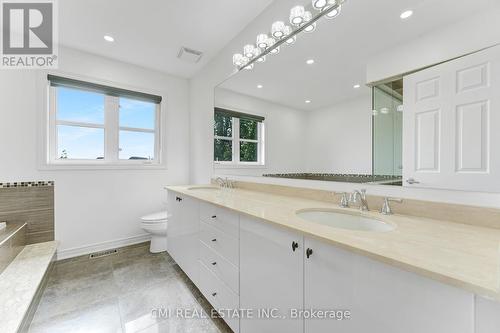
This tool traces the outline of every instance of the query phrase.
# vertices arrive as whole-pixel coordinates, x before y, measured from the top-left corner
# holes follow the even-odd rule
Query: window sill
[[[44,171],[67,170],[165,170],[167,169],[166,165],[162,164],[132,164],[134,163],[126,164],[102,164],[68,163],[69,164],[63,163],[59,164],[56,163],[52,164],[46,164],[39,166],[38,170]]]
[[[216,163],[213,164],[215,169],[265,169],[268,168],[264,165],[256,164],[228,164],[220,163],[222,164]]]

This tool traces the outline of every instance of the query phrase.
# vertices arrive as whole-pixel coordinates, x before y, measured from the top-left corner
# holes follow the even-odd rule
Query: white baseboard
[[[119,239],[85,246],[67,249],[57,251],[57,260],[60,260],[89,254],[95,252],[106,250],[113,249],[144,242],[148,241],[152,238],[150,234],[144,234],[121,239]]]

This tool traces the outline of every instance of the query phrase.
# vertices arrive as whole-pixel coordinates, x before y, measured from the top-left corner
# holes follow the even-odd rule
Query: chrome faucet
[[[393,214],[392,210],[390,206],[389,202],[396,202],[401,203],[404,201],[400,198],[396,198],[386,197],[385,196],[383,205],[380,211],[380,213],[384,214],[385,215],[389,215]]]
[[[336,195],[341,195],[341,200],[340,198],[339,206],[343,208],[348,208],[349,206],[349,200],[348,196],[346,192],[333,192],[335,196]]]
[[[350,196],[350,202],[355,204],[359,204],[359,209],[362,211],[368,211],[369,209],[368,204],[366,198],[366,192],[365,188],[360,190],[355,190]]]
[[[217,177],[215,180],[216,183],[222,188],[234,188],[234,186],[233,181],[228,179],[227,177],[224,179],[220,177]]]

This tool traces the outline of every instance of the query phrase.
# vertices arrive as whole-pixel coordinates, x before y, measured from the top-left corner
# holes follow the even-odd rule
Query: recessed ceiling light
[[[309,65],[314,64],[315,60],[314,62],[314,59],[309,59],[305,62]]]
[[[257,88],[261,89],[262,87],[263,89],[263,85],[259,84],[258,86],[257,84]]]
[[[356,89],[360,88],[360,84],[356,84],[352,87],[355,89]]]
[[[406,19],[412,16],[413,15],[413,11],[411,10],[407,10],[403,12],[402,12],[400,16],[401,19]]]
[[[305,100],[306,105],[307,104],[311,103],[311,101],[309,100]]]
[[[104,40],[108,41],[109,42],[114,42],[114,38],[112,36],[108,35],[104,35]]]

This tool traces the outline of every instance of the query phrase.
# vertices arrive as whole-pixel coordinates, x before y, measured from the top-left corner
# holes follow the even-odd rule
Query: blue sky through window
[[[105,125],[105,116],[104,107],[105,95],[76,89],[61,87],[57,89],[57,120],[98,125]],[[59,158],[76,159],[89,159],[93,160],[104,157],[104,129],[64,125],[57,125],[58,141],[57,153]],[[120,97],[119,122],[118,126],[151,130],[155,130],[156,112],[156,104]],[[119,159],[137,158],[146,159],[154,159],[155,141],[155,133],[119,130]]]

